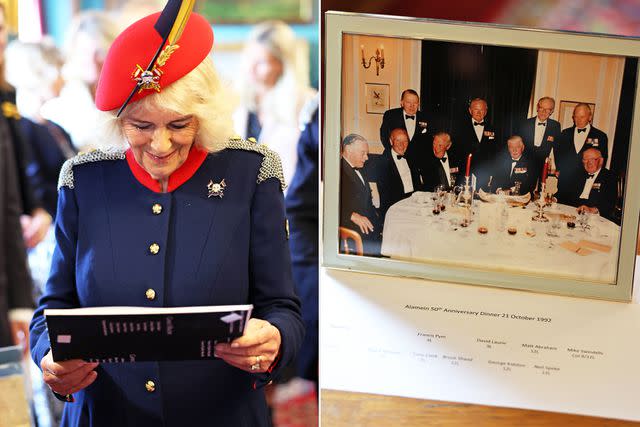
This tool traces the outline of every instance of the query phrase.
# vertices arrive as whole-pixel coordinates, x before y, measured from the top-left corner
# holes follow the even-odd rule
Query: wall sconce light
[[[370,68],[372,60],[375,60],[376,68],[376,75],[379,76],[379,70],[384,68],[385,63],[384,56],[384,45],[379,45],[381,46],[375,50],[375,56],[371,56],[368,61],[365,59],[364,46],[365,45],[361,45],[361,58],[362,66],[366,69]]]

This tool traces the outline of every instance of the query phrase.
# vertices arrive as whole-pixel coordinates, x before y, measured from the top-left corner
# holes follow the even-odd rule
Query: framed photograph
[[[365,83],[366,112],[370,114],[382,114],[389,109],[389,84]]]
[[[419,277],[432,280],[621,301],[631,300],[640,214],[640,194],[627,184],[640,181],[640,91],[637,80],[640,39],[399,17],[327,12],[326,21],[323,192],[323,266],[395,276]],[[361,65],[361,51],[384,45],[385,65],[377,77]],[[389,105],[374,107],[370,93],[385,84],[389,94]],[[582,128],[582,121],[591,122],[589,134],[573,143],[574,126]]]
[[[199,0],[195,3],[197,12],[208,18],[211,22],[229,24],[252,24],[267,20],[282,20],[289,23],[300,23],[311,22],[313,15],[312,0],[276,0],[267,2],[254,0],[237,1],[231,0]]]
[[[583,103],[587,104],[590,108],[592,113],[592,121],[595,121],[595,109],[596,105],[594,103],[581,101],[560,101],[559,116],[559,121],[563,129],[573,126],[573,112],[575,108],[578,104]]]

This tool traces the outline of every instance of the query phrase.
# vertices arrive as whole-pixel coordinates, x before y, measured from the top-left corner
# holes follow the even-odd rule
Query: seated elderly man
[[[369,148],[367,140],[362,136],[355,134],[349,134],[342,140],[341,151],[340,200],[340,226],[354,230],[361,234],[364,248],[365,255],[377,256],[380,252],[381,230],[381,222],[372,201],[372,196],[367,177],[364,173],[363,168],[368,159]]]
[[[376,159],[373,168],[378,188],[380,199],[380,211],[383,223],[387,211],[390,206],[403,199],[410,196],[415,191],[422,189],[422,180],[419,174],[418,169],[414,164],[411,158],[406,157],[406,152],[410,143],[406,129],[400,128],[396,128],[391,131],[389,138],[389,148],[385,149],[381,156]]]
[[[597,148],[587,148],[582,154],[583,174],[573,183],[565,183],[575,190],[570,198],[562,201],[577,207],[579,212],[583,211],[600,214],[603,217],[610,219],[614,209],[617,195],[616,192],[616,178],[609,170],[603,167],[604,159],[601,151]],[[565,177],[561,174],[560,181]]]
[[[516,194],[526,194],[534,189],[536,184],[535,179],[537,175],[533,169],[534,162],[524,151],[525,146],[521,137],[517,135],[513,135],[507,141],[507,150],[501,152],[496,164],[494,171],[493,186],[496,190],[500,189],[505,190],[511,189]]]
[[[454,186],[459,183],[463,172],[459,163],[459,159],[454,150],[451,150],[452,146],[451,136],[445,132],[439,132],[434,135],[432,143],[432,151],[427,157],[424,162],[423,170],[424,186],[427,191],[433,191],[436,186],[443,185],[448,188]]]

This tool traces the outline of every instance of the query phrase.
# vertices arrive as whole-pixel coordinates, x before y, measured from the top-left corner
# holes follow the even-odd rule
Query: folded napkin
[[[585,256],[590,254],[594,252],[593,251],[573,242],[569,241],[564,242],[559,245],[564,248],[581,256]]]

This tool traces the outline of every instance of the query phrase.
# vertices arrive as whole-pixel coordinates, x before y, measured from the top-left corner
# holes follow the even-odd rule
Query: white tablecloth
[[[561,221],[557,237],[550,237],[546,234],[550,223],[532,221],[536,206],[532,203],[525,207],[505,207],[508,214],[506,218],[500,214],[503,204],[474,200],[472,222],[467,228],[460,225],[464,209],[447,204],[445,211],[437,215],[432,214],[433,203],[429,193],[418,192],[388,208],[384,226],[381,253],[391,258],[504,271],[530,273],[564,277],[609,283],[615,283],[619,246],[620,226],[595,214],[590,218],[590,229],[583,231],[576,220],[575,229],[568,229],[565,221]],[[576,243],[585,240],[610,246],[610,252],[593,251],[587,255],[579,255],[560,246],[564,241]],[[549,212],[576,215],[576,208],[556,203]],[[511,235],[505,230],[509,227],[517,227],[517,234]],[[488,231],[485,235],[477,232],[480,226],[486,227]]]

